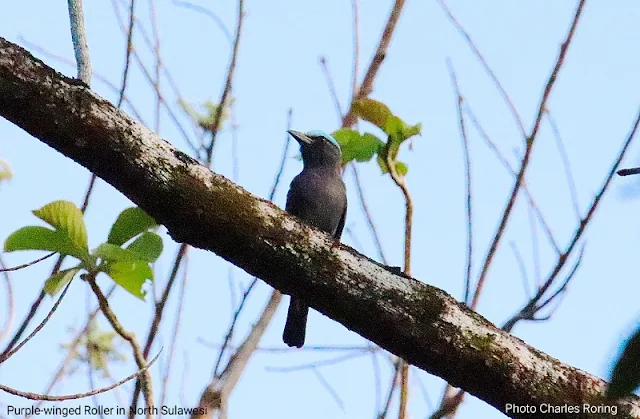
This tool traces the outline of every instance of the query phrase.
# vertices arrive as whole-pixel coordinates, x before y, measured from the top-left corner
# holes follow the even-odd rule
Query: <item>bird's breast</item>
[[[303,171],[293,180],[287,201],[287,210],[312,225],[330,234],[334,234],[346,208],[346,189],[341,177],[331,173],[325,173],[318,171]]]

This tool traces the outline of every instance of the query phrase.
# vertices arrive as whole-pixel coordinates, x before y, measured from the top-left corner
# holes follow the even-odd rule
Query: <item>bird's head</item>
[[[288,133],[299,143],[303,160],[305,167],[341,167],[341,147],[334,137],[322,131],[316,130],[305,133],[289,130]]]

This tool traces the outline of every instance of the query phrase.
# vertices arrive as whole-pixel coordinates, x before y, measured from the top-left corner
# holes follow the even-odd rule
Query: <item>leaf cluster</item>
[[[357,131],[347,128],[339,129],[332,134],[341,145],[343,165],[352,161],[361,162],[366,162],[375,157],[383,174],[388,173],[388,161],[395,166],[396,173],[402,176],[406,175],[408,171],[408,166],[397,159],[401,145],[412,137],[421,134],[421,124],[409,125],[396,115],[392,113],[388,106],[381,102],[367,98],[354,101],[352,105],[352,112],[361,119],[372,124],[381,130],[387,136],[385,141],[378,136],[370,133],[361,134]]]
[[[137,207],[128,208],[121,212],[111,228],[106,242],[89,251],[88,244],[88,235],[82,212],[73,202],[59,200],[50,203],[32,213],[51,227],[35,226],[21,227],[7,238],[4,245],[4,252],[24,250],[41,250],[58,253],[64,256],[72,256],[80,261],[76,266],[55,273],[45,281],[44,290],[51,295],[55,295],[82,270],[94,275],[105,272],[113,281],[138,298],[144,299],[145,293],[143,286],[147,280],[153,280],[153,271],[150,265],[159,257],[163,249],[163,243],[161,237],[151,230],[157,227],[155,220]]]

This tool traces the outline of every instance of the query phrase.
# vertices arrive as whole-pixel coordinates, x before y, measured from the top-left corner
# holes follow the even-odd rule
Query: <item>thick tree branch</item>
[[[603,380],[562,363],[501,330],[442,291],[379,264],[345,246],[333,247],[329,237],[296,221],[268,201],[256,197],[218,174],[213,173],[95,94],[79,81],[62,76],[18,46],[0,38],[0,115],[104,179],[163,224],[175,240],[212,251],[283,292],[304,298],[315,309],[405,360],[471,393],[513,417],[526,417],[506,410],[512,405],[602,405]],[[621,402],[617,417],[640,417],[640,399],[631,397]],[[559,414],[554,417],[603,417],[584,412],[580,414]]]

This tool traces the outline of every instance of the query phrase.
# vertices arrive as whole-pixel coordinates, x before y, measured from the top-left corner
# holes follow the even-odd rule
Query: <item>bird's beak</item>
[[[298,131],[290,130],[287,131],[287,132],[302,145],[308,145],[313,144],[314,140],[303,133]]]

